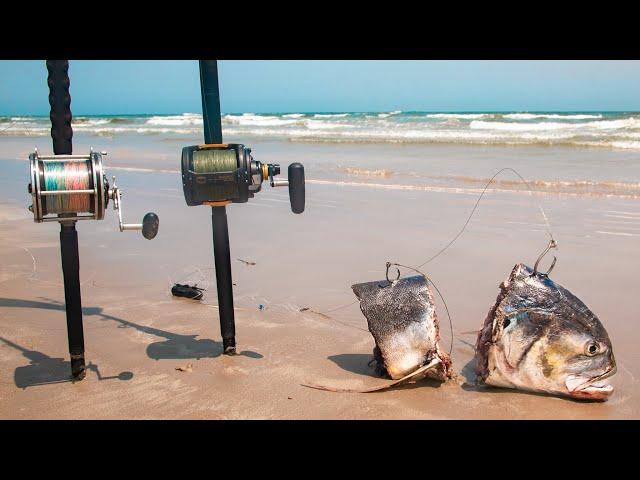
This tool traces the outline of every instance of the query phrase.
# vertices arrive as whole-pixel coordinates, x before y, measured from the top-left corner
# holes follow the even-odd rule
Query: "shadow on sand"
[[[336,355],[332,355],[327,358],[344,370],[361,375],[378,378],[380,378],[380,375],[376,374],[372,354],[340,354]]]
[[[19,351],[30,361],[29,365],[17,367],[14,372],[14,383],[19,388],[25,389],[31,386],[43,385],[72,382],[70,362],[66,361],[62,358],[54,358],[38,351],[27,349],[1,336],[0,340],[9,346]],[[96,374],[99,381],[115,379],[124,380],[129,380],[133,378],[133,373],[126,371],[117,375],[109,376],[102,376],[98,366],[90,362],[85,369]]]
[[[213,358],[220,356],[223,352],[222,342],[218,342],[210,339],[197,339],[198,335],[181,335],[156,328],[137,324],[127,320],[103,313],[103,309],[99,307],[84,307],[83,316],[96,316],[103,320],[118,322],[118,328],[132,328],[138,331],[166,339],[147,346],[146,352],[148,357],[155,360],[166,359],[190,359]],[[60,358],[52,358],[40,352],[28,350],[6,339],[1,339],[8,345],[22,352],[24,356],[30,360],[32,364],[17,368],[14,375],[16,385],[21,388],[29,386],[53,383],[71,382],[70,362]],[[54,300],[38,301],[4,298],[0,298],[0,307],[19,308],[33,308],[51,310],[65,311],[65,305]],[[95,371],[100,379],[119,378],[126,381],[134,376],[131,372],[124,372],[114,377],[101,377],[97,365],[89,363],[86,369]],[[264,358],[261,354],[251,351],[242,351],[238,355],[256,359]]]

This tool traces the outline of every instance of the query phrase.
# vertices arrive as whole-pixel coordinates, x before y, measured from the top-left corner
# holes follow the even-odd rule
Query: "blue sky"
[[[223,61],[219,63],[222,111],[230,112],[391,111],[395,110],[450,111],[636,111],[640,110],[640,61]],[[71,61],[70,72],[73,115],[201,112],[197,61]],[[0,61],[0,115],[46,115],[49,111],[45,61]]]

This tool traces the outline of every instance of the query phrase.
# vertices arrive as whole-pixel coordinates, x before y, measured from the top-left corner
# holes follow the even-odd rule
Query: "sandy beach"
[[[2,137],[0,147],[0,419],[155,418],[201,419],[640,419],[640,374],[637,265],[640,246],[640,164],[637,152],[612,149],[530,145],[520,146],[289,142],[281,139],[224,137],[228,141],[246,141],[258,160],[286,165],[297,160],[305,165],[307,202],[303,215],[291,214],[286,189],[265,188],[246,204],[228,206],[239,356],[223,356],[218,317],[209,208],[185,205],[179,172],[180,147],[202,142],[198,136],[101,136],[77,134],[73,151],[107,150],[106,166],[123,190],[125,220],[137,223],[148,210],[160,215],[158,238],[148,241],[137,232],[120,233],[111,204],[104,221],[78,222],[86,355],[90,367],[84,382],[70,383],[58,223],[36,224],[27,208],[28,155],[36,144],[43,152],[51,151],[50,137]],[[613,397],[606,403],[590,403],[509,390],[480,387],[474,384],[473,358],[476,333],[515,263],[532,265],[549,240],[536,202],[543,207],[559,245],[553,279],[576,294],[598,315],[611,337],[618,366]],[[459,241],[425,268],[443,294],[453,318],[453,369],[457,376],[441,386],[425,381],[371,394],[332,393],[301,387],[306,382],[354,388],[385,384],[368,365],[374,344],[350,285],[384,278],[386,260],[417,266],[438,251],[461,229],[487,179],[503,166],[515,168],[534,185],[534,194],[527,193],[513,176],[506,175],[490,189]],[[174,282],[193,282],[206,289],[202,303],[171,297],[170,288]],[[452,334],[438,298],[444,348],[448,350]]]

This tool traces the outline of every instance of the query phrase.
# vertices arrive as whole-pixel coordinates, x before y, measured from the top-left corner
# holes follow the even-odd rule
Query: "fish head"
[[[533,273],[530,268],[520,264],[515,267],[509,280],[502,285],[502,292],[489,316],[492,321],[486,323],[479,336],[478,351],[485,350],[478,358],[485,363],[480,373],[486,383],[495,385],[592,400],[606,400],[613,392],[613,387],[604,380],[616,373],[616,364],[610,339],[600,320],[577,297],[545,276]]]

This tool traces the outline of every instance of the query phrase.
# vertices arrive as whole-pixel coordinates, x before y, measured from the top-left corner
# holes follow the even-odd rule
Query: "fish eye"
[[[593,342],[589,342],[585,347],[585,354],[589,356],[591,356],[596,355],[599,351],[599,347],[597,343]]]

